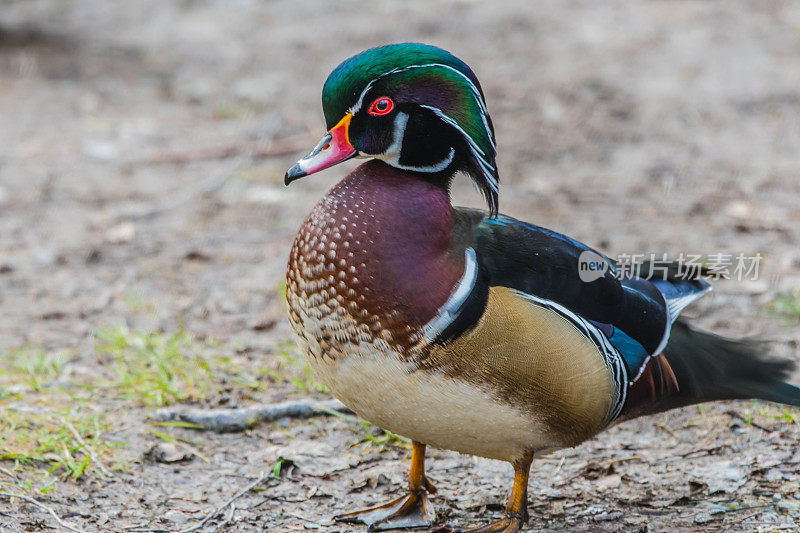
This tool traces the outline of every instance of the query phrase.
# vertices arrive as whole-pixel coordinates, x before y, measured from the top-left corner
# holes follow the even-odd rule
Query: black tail
[[[623,414],[624,418],[655,413],[678,407],[709,401],[731,399],[760,399],[800,407],[800,389],[786,382],[795,367],[795,362],[770,356],[765,342],[734,340],[695,330],[680,320],[673,324],[672,331],[663,355],[652,360],[642,380],[632,386],[629,404]]]

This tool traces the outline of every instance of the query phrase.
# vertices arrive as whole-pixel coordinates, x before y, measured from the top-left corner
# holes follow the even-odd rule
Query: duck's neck
[[[394,168],[380,161],[372,160],[360,166],[329,191],[307,219],[298,238],[317,252],[305,254],[311,261],[309,272],[318,272],[312,276],[336,281],[336,296],[341,295],[348,312],[388,342],[405,349],[416,341],[423,326],[433,318],[448,298],[464,272],[464,251],[454,249],[454,218],[447,185],[428,181],[415,174]]]

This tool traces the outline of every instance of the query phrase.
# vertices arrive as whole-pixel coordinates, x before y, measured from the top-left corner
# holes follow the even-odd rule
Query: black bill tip
[[[295,164],[286,172],[284,181],[287,186],[292,182],[307,175],[307,173],[301,168],[299,164]]]

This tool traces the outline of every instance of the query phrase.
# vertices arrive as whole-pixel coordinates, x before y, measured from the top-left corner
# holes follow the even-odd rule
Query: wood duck
[[[527,482],[532,458],[550,451],[579,444],[615,422],[695,403],[721,399],[756,398],[800,406],[800,390],[785,382],[793,363],[761,355],[761,348],[692,329],[677,318],[681,310],[711,289],[701,278],[681,276],[672,265],[665,279],[620,276],[619,265],[587,246],[554,231],[498,214],[498,175],[494,131],[478,78],[464,62],[436,46],[404,43],[370,49],[345,60],[328,77],[321,96],[328,132],[313,150],[286,173],[285,184],[354,157],[371,158],[335,185],[315,207],[296,235],[288,263],[287,296],[291,324],[319,380],[360,417],[413,440],[408,493],[384,505],[340,515],[337,520],[362,521],[373,530],[428,526],[436,518],[426,496],[436,491],[423,472],[426,445],[509,462],[516,472],[504,519],[472,531],[516,533],[527,520]],[[450,183],[459,170],[469,176],[488,204],[488,211],[451,206]],[[593,267],[588,277],[582,268],[588,256]]]

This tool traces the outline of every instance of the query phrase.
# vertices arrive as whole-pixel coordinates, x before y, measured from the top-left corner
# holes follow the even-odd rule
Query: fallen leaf
[[[159,443],[150,448],[145,454],[146,458],[152,461],[163,463],[171,463],[191,460],[194,455],[190,451],[180,448],[174,444],[165,442],[163,443]]]
[[[691,477],[693,481],[705,484],[708,488],[708,493],[711,494],[718,492],[732,492],[746,483],[747,477],[742,468],[729,461],[717,461],[701,466],[697,466],[692,472]]]
[[[502,507],[504,504],[502,497],[500,495],[487,491],[478,489],[480,490],[467,495],[455,504],[459,509],[466,510],[485,507],[494,508]]]
[[[621,483],[621,475],[616,474],[605,476],[600,478],[596,481],[595,486],[599,490],[604,490],[613,489],[619,487]]]
[[[281,458],[294,464],[304,474],[321,477],[339,471],[347,470],[351,465],[348,459],[327,444],[315,441],[293,441],[285,446],[275,446],[268,449],[265,455],[272,458],[273,462]]]

